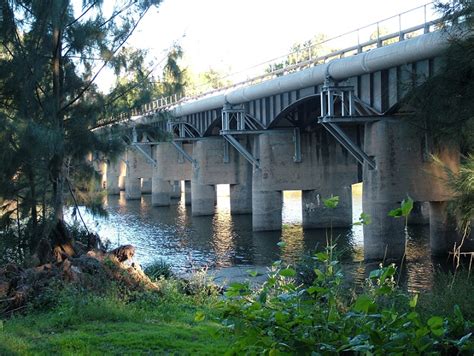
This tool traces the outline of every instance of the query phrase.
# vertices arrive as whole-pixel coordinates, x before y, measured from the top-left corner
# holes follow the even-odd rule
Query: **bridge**
[[[408,195],[415,200],[415,213],[409,220],[413,223],[430,222],[431,254],[445,254],[458,238],[448,224],[446,206],[451,197],[443,183],[444,171],[432,162],[431,154],[435,154],[449,167],[455,170],[459,164],[459,152],[455,149],[434,147],[423,128],[427,123],[413,123],[404,119],[403,99],[411,89],[433,75],[440,66],[440,55],[448,44],[441,19],[427,20],[426,15],[419,25],[402,28],[392,34],[382,35],[377,22],[377,35],[363,43],[359,40],[352,46],[314,58],[309,58],[214,91],[187,98],[174,97],[153,101],[120,122],[129,129],[129,147],[121,160],[107,161],[102,169],[108,194],[117,194],[123,188],[127,199],[139,199],[142,193],[151,193],[153,206],[169,206],[172,198],[180,195],[179,181],[185,181],[185,202],[191,206],[193,216],[213,215],[216,199],[215,184],[230,184],[231,214],[252,214],[253,231],[282,229],[282,190],[302,190],[303,228],[345,227],[352,225],[352,208],[351,185],[363,181],[363,211],[371,216],[372,223],[364,226],[364,251],[366,259],[401,258],[405,252],[404,220],[387,216]],[[339,196],[339,206],[330,210],[323,206],[322,199],[333,195]],[[156,132],[167,132],[168,140],[157,140]]]

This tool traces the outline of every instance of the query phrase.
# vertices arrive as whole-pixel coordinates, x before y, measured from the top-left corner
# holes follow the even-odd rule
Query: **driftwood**
[[[109,254],[115,256],[118,260],[120,262],[124,262],[128,260],[131,260],[135,254],[135,247],[131,245],[125,245],[117,248],[111,251]]]
[[[86,252],[78,251],[70,254],[64,247],[69,245],[63,243],[52,248],[54,255],[51,261],[32,268],[23,269],[13,264],[10,264],[0,268],[0,315],[10,315],[15,311],[22,310],[28,302],[34,301],[36,297],[43,298],[45,293],[50,293],[50,286],[59,284],[71,284],[78,285],[81,289],[102,290],[109,285],[108,281],[113,281],[123,288],[142,291],[147,290],[157,290],[158,286],[149,279],[137,264],[122,263],[127,262],[135,255],[135,248],[130,245],[121,246],[107,253],[98,249],[92,249]],[[45,253],[42,257],[43,261],[48,259],[49,255]],[[41,248],[47,249],[48,244],[44,241]]]

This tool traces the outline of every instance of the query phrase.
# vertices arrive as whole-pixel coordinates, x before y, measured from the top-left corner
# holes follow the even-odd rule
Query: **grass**
[[[143,295],[137,300],[127,303],[113,296],[92,296],[75,292],[63,297],[59,306],[49,311],[35,312],[3,321],[3,327],[0,331],[0,355],[42,355],[61,354],[65,355],[132,354],[178,354],[182,355],[211,354],[224,354],[232,342],[230,335],[223,333],[223,328],[214,318],[215,314],[212,308],[212,298],[199,298],[168,292],[159,296],[151,294]],[[197,313],[204,313],[205,319],[198,322]]]
[[[421,294],[419,302],[421,313],[427,316],[432,315],[437,315],[454,316],[454,306],[458,305],[465,319],[474,321],[474,276],[466,270],[459,270],[454,276],[452,273],[438,272],[435,275],[434,282],[432,290]]]

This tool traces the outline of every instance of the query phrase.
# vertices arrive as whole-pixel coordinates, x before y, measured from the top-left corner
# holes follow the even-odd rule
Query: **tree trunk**
[[[64,144],[64,130],[63,115],[61,111],[62,95],[62,82],[63,78],[62,67],[62,40],[61,19],[63,11],[63,5],[58,2],[52,6],[53,18],[52,47],[52,63],[53,105],[53,118],[56,125],[55,126],[61,138],[56,147],[56,151],[51,161],[51,177],[53,185],[53,207],[55,223],[63,220],[64,196],[63,197],[64,185],[64,161],[65,151]]]

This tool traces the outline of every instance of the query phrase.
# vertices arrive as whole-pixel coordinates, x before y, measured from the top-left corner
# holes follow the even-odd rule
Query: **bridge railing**
[[[434,10],[434,2],[426,4],[384,19],[337,36],[304,46],[295,51],[259,64],[245,70],[219,78],[233,83],[213,90],[204,90],[188,96],[182,95],[176,95],[160,98],[142,106],[138,109],[132,110],[131,116],[152,114],[164,109],[186,102],[190,102],[231,89],[255,84],[287,74],[325,63],[333,59],[350,56],[411,38],[440,29],[444,25],[442,16]],[[130,113],[124,114],[124,119],[130,118]]]

